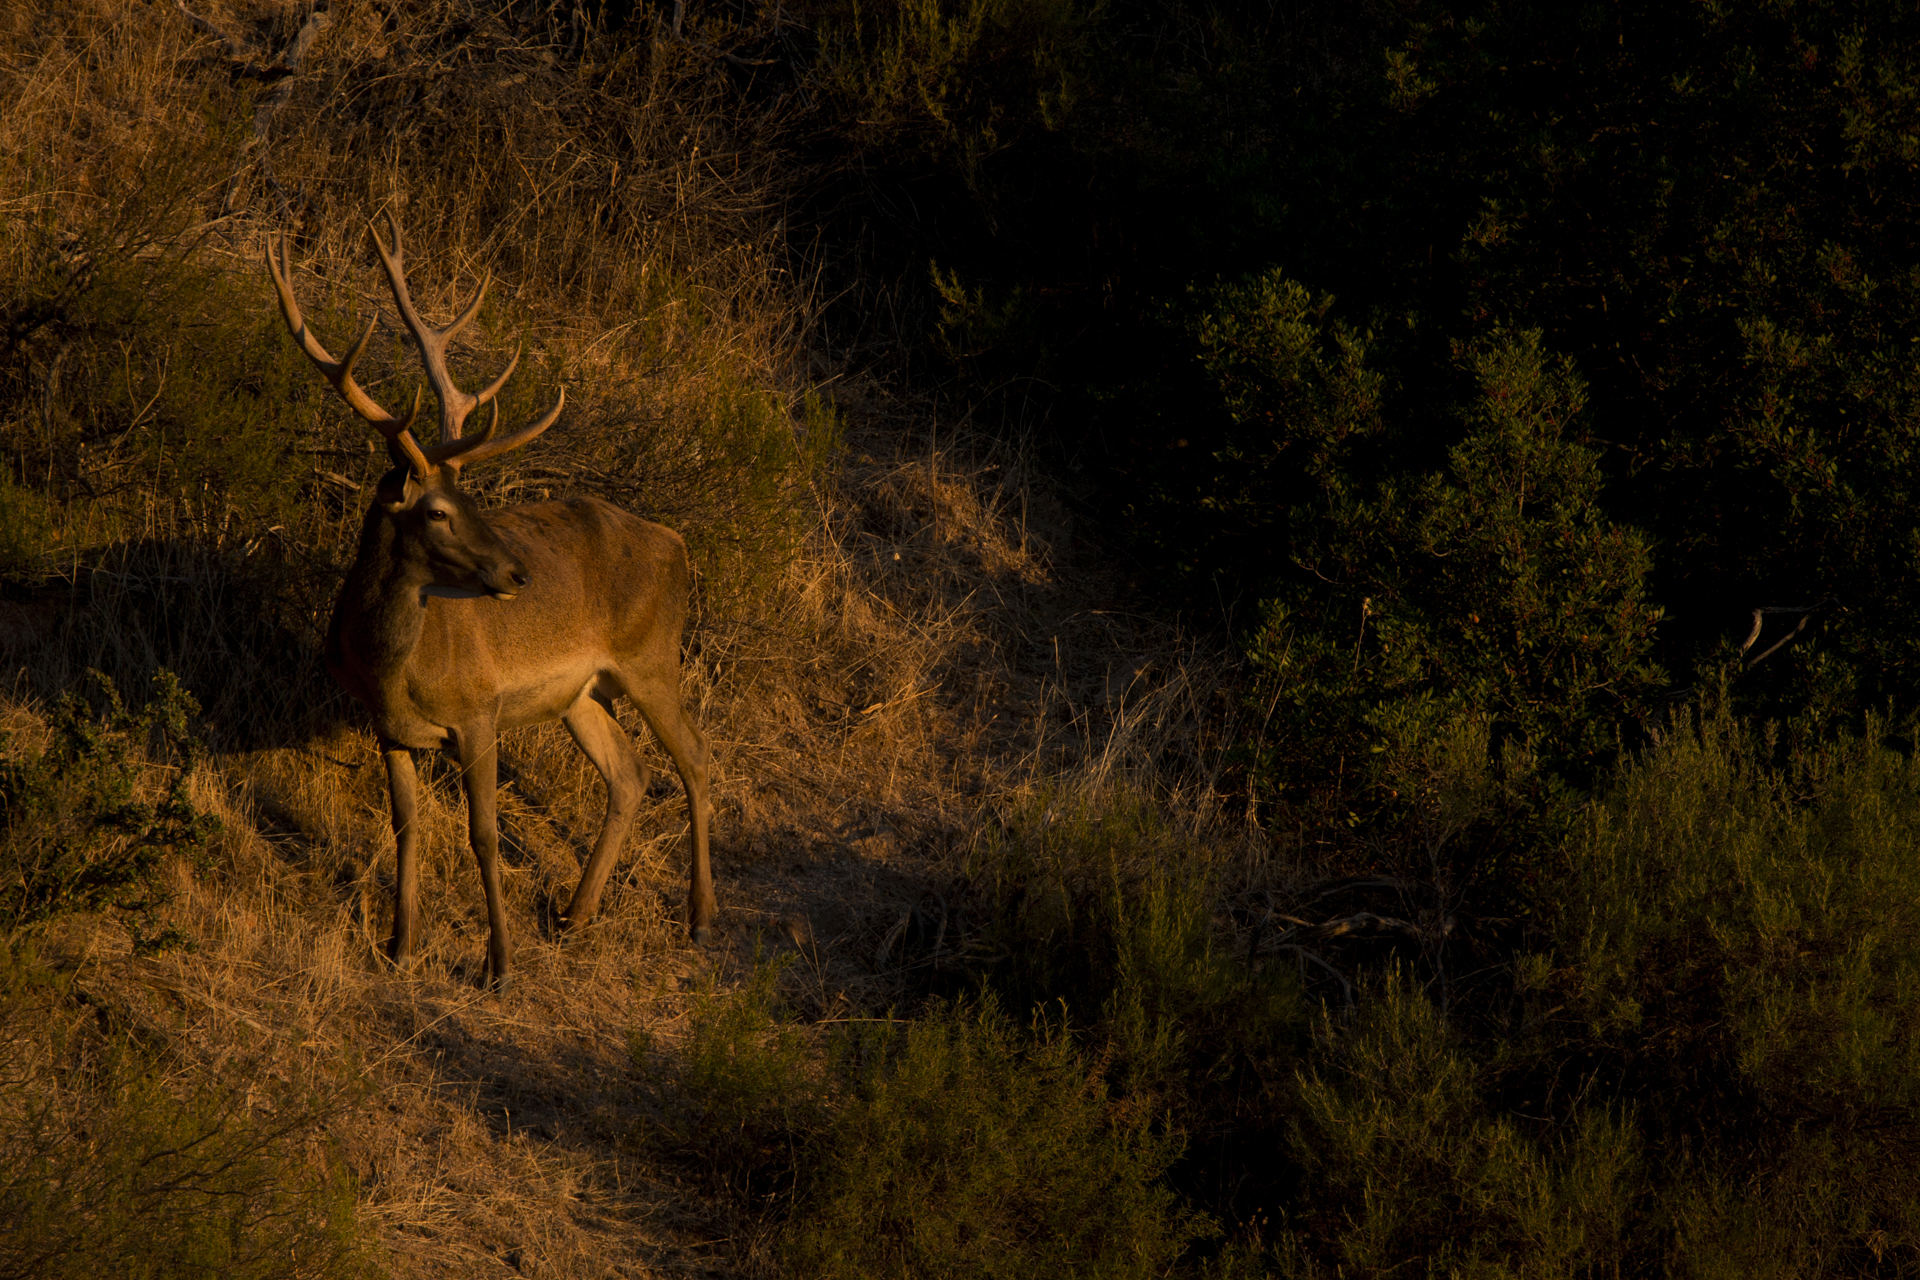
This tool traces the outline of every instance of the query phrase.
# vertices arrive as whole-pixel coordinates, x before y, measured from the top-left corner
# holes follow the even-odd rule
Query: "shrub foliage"
[[[842,1050],[858,1068],[822,1140],[818,1170],[808,1178],[784,1243],[789,1265],[796,1274],[852,1278],[880,1274],[1014,1277],[1056,1272],[1105,1277],[1162,1275],[1205,1224],[1160,1180],[1180,1148],[1143,1106],[1110,1096],[1100,1061],[1089,1059],[1062,1023],[1039,1012],[1030,1033],[1023,1035],[991,1001],[950,1007]]]
[[[199,709],[169,671],[154,677],[152,694],[140,712],[129,711],[112,683],[96,671],[89,692],[98,708],[74,693],[64,695],[50,719],[53,742],[42,751],[0,756],[0,922],[11,940],[33,927],[69,913],[110,910],[128,923],[137,954],[163,949],[181,942],[174,930],[157,928],[157,913],[167,897],[163,860],[176,855],[198,864],[219,820],[195,806],[189,790],[203,751],[192,723]],[[141,771],[162,771],[168,779],[157,803],[139,798]]]

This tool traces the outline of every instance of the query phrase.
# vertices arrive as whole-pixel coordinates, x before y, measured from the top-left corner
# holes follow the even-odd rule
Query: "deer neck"
[[[395,524],[377,505],[369,511],[362,530],[358,552],[337,599],[329,629],[326,658],[336,678],[379,717],[401,709],[407,670],[422,633],[431,573],[422,559],[405,554]]]

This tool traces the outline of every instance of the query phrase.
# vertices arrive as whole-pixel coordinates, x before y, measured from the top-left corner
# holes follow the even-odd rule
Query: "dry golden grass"
[[[423,941],[418,969],[402,977],[383,963],[393,873],[384,781],[371,733],[318,671],[316,641],[370,481],[383,469],[361,424],[322,398],[285,414],[302,485],[296,517],[266,530],[232,504],[137,488],[69,498],[52,513],[64,571],[0,617],[7,751],[32,750],[49,700],[93,666],[129,678],[165,665],[204,692],[215,755],[195,794],[224,824],[213,874],[180,877],[167,919],[194,947],[144,959],[117,926],[98,920],[62,925],[46,942],[89,999],[168,1048],[184,1071],[232,1083],[306,1080],[338,1100],[324,1135],[359,1181],[360,1207],[400,1274],[587,1276],[766,1272],[766,1224],[707,1197],[647,1141],[650,1072],[671,1058],[697,981],[734,982],[758,954],[792,951],[787,997],[816,1020],[880,1010],[917,990],[902,929],[924,896],[953,897],[979,832],[1037,795],[1098,800],[1115,786],[1151,793],[1219,857],[1264,855],[1217,811],[1227,657],[1110,605],[1121,593],[1077,552],[1072,520],[1020,449],[960,433],[937,409],[850,369],[827,380],[832,419],[805,405],[828,358],[807,343],[808,299],[781,268],[778,105],[738,106],[710,55],[666,41],[645,57],[563,56],[570,29],[517,31],[464,5],[336,3],[289,75],[215,148],[188,113],[230,105],[227,69],[293,48],[310,9],[272,0],[167,9],[92,3],[16,7],[0,27],[0,196],[14,281],[44,266],[46,228],[78,227],[109,245],[114,205],[153,188],[141,157],[184,155],[201,167],[181,198],[194,258],[264,332],[273,302],[258,257],[269,232],[296,231],[299,289],[336,350],[383,296],[361,229],[379,209],[403,214],[415,295],[430,318],[449,315],[484,272],[499,282],[456,367],[484,377],[523,330],[531,348],[507,412],[524,412],[565,382],[568,414],[543,442],[474,480],[485,502],[594,491],[687,532],[702,573],[684,692],[711,740],[721,943],[698,953],[684,944],[684,825],[671,769],[626,707],[621,712],[659,780],[591,929],[562,948],[549,928],[599,824],[600,780],[557,725],[511,734],[503,746],[501,817],[518,970],[510,995],[481,992],[484,913],[452,770],[423,760]],[[52,412],[7,423],[21,473],[78,432]],[[399,343],[380,340],[366,364],[373,393],[397,402],[416,377]],[[129,351],[127,379],[136,392],[166,375],[158,354]],[[797,462],[767,469],[755,442],[784,437]],[[808,463],[809,435],[838,428],[843,451]],[[58,371],[36,365],[31,388],[53,403]]]
[[[766,1266],[760,1225],[712,1202],[642,1141],[649,1097],[628,1046],[636,1029],[670,1054],[695,981],[708,972],[733,983],[758,952],[799,951],[785,978],[789,1000],[817,1019],[875,1012],[916,989],[888,935],[928,890],[950,896],[975,831],[1033,794],[1085,793],[1151,778],[1193,790],[1167,798],[1202,828],[1207,778],[1167,758],[1215,759],[1205,661],[1161,627],[1090,610],[1095,594],[1066,587],[1051,542],[1066,535],[1014,458],[997,465],[907,444],[881,455],[883,431],[855,421],[856,456],[764,618],[701,627],[686,689],[713,742],[721,945],[702,953],[684,945],[684,821],[672,796],[660,796],[637,827],[595,927],[562,948],[546,926],[576,876],[603,803],[598,777],[555,727],[508,736],[501,809],[519,967],[515,988],[501,999],[482,992],[485,916],[452,769],[429,764],[422,814],[426,934],[417,971],[397,976],[383,961],[392,867],[383,777],[370,733],[346,721],[295,745],[223,755],[199,785],[198,801],[225,821],[215,876],[182,880],[168,919],[194,942],[194,951],[136,960],[120,932],[100,923],[61,936],[83,986],[220,1078],[362,1081],[371,1092],[342,1111],[329,1132],[361,1186],[361,1205],[403,1274],[645,1275],[711,1267],[752,1272]],[[659,776],[667,762],[637,728]]]

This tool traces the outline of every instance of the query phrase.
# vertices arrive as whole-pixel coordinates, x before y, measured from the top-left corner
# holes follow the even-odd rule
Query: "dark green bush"
[[[219,820],[194,806],[189,788],[203,751],[193,729],[199,707],[169,671],[156,674],[148,702],[137,712],[128,710],[112,683],[95,671],[89,691],[94,706],[72,692],[62,696],[49,721],[54,741],[43,751],[0,758],[0,925],[11,936],[68,913],[110,910],[132,931],[137,954],[164,949],[182,941],[171,929],[157,929],[157,911],[164,903],[163,860],[174,855],[198,861]],[[153,803],[141,798],[140,774],[144,770],[162,771],[167,778],[162,796]]]
[[[680,1060],[673,1109],[673,1140],[719,1194],[759,1212],[784,1212],[790,1205],[799,1168],[824,1119],[828,1086],[777,991],[782,963],[756,963],[745,984],[727,991],[712,983],[696,992],[690,1014],[690,1035]]]
[[[1613,1051],[1634,1088],[1688,1109],[1711,1097],[1722,1106],[1749,1106],[1786,1127],[1920,1117],[1920,868],[1908,853],[1920,836],[1920,765],[1877,742],[1882,726],[1869,720],[1866,736],[1780,752],[1776,744],[1721,713],[1673,725],[1661,747],[1621,777],[1594,811],[1572,861],[1575,896],[1560,920],[1560,943],[1577,979],[1568,989],[1591,1034]]]
[[[1351,1020],[1327,1019],[1299,1077],[1289,1155],[1303,1170],[1280,1257],[1301,1274],[1371,1275],[1419,1264],[1436,1274],[1671,1274],[1681,1276],[1911,1274],[1920,1264],[1920,1005],[1920,882],[1910,852],[1920,834],[1920,765],[1882,742],[1885,726],[1870,720],[1865,735],[1831,741],[1756,731],[1721,708],[1672,723],[1658,746],[1626,764],[1577,818],[1557,857],[1535,852],[1532,923],[1504,958],[1505,981],[1464,993],[1430,979],[1416,984],[1406,968],[1366,989]]]
[[[1194,573],[1229,573],[1269,594],[1245,638],[1258,736],[1248,743],[1254,803],[1326,791],[1340,813],[1393,811],[1401,790],[1392,761],[1465,722],[1483,723],[1496,756],[1515,743],[1552,774],[1590,779],[1664,681],[1649,657],[1661,611],[1646,594],[1652,556],[1647,536],[1606,517],[1600,454],[1586,443],[1586,389],[1569,362],[1546,351],[1540,334],[1496,331],[1454,349],[1455,404],[1442,420],[1394,405],[1379,341],[1334,317],[1331,302],[1276,271],[1201,294],[1186,326],[1207,397],[1171,460],[1140,496],[1189,542],[1182,562]]]
[[[1196,1138],[1246,1125],[1248,1118],[1215,1112],[1220,1095],[1257,1094],[1285,1075],[1305,1032],[1307,1006],[1289,965],[1259,970],[1222,942],[1212,910],[1219,886],[1213,871],[1171,819],[1139,796],[1122,790],[1101,805],[1066,797],[1044,797],[1019,809],[975,854],[973,872],[986,896],[994,951],[1002,957],[988,980],[1013,1007],[1041,1007],[1062,1001],[1074,1017],[1093,1020],[1111,1055],[1110,1076],[1125,1095],[1171,1113]]]
[[[1322,1020],[1311,1065],[1300,1077],[1290,1153],[1302,1168],[1299,1199],[1290,1207],[1280,1255],[1289,1275],[1386,1276],[1414,1264],[1431,1276],[1562,1276],[1619,1274],[1638,1206],[1641,1140],[1631,1123],[1600,1110],[1580,1110],[1544,1139],[1538,1127],[1489,1104],[1486,1068],[1456,1039],[1423,990],[1400,972],[1390,972],[1370,988],[1354,1017]]]
[[[1883,726],[1870,720],[1862,737],[1795,745],[1791,750],[1720,712],[1674,725],[1660,748],[1625,773],[1593,813],[1575,853],[1556,936],[1563,965],[1557,989],[1579,1029],[1569,1049],[1591,1057],[1599,1084],[1636,1105],[1649,1131],[1674,1151],[1693,1145],[1699,1179],[1685,1227],[1699,1242],[1826,1272],[1866,1252],[1920,1265],[1920,874],[1911,853],[1920,837],[1920,764],[1880,743]]]
[[[1663,639],[1665,665],[1687,671],[1724,636],[1739,637],[1747,610],[1837,597],[1854,611],[1827,628],[1823,646],[1839,663],[1823,674],[1787,660],[1739,695],[1860,709],[1913,689],[1909,558],[1916,526],[1911,407],[1917,386],[1909,351],[1920,328],[1916,241],[1902,214],[1916,188],[1913,146],[1920,29],[1910,8],[1873,0],[1813,5],[1423,5],[1380,42],[1381,77],[1296,118],[1315,170],[1327,180],[1315,201],[1289,210],[1288,267],[1362,309],[1418,310],[1421,322],[1454,338],[1488,322],[1540,328],[1591,385],[1593,436],[1606,442],[1611,517],[1647,530],[1662,547],[1651,594],[1674,609]]]
[[[1606,518],[1598,453],[1579,441],[1586,391],[1568,361],[1546,352],[1539,333],[1496,333],[1456,350],[1463,397],[1445,431],[1383,412],[1381,376],[1370,368],[1370,340],[1326,316],[1330,304],[1276,273],[1213,292],[1192,324],[1200,358],[1232,426],[1208,440],[1212,462],[1185,474],[1194,491],[1166,501],[1203,504],[1249,539],[1272,545],[1264,580],[1272,593],[1247,644],[1257,675],[1251,696],[1267,727],[1257,779],[1309,781],[1332,764],[1361,777],[1371,755],[1440,731],[1465,717],[1486,719],[1496,740],[1516,739],[1554,768],[1591,771],[1662,678],[1648,658],[1660,612],[1646,597],[1651,552],[1647,537]]]
[[[1920,1263],[1920,1002],[1920,884],[1909,851],[1920,839],[1920,768],[1875,721],[1863,736],[1825,742],[1807,721],[1781,733],[1753,730],[1722,710],[1670,723],[1657,746],[1623,761],[1592,801],[1540,785],[1537,765],[1512,745],[1496,754],[1485,721],[1464,716],[1382,752],[1378,776],[1397,793],[1392,822],[1408,856],[1372,872],[1423,931],[1405,948],[1306,942],[1354,983],[1350,1011],[1336,986],[1309,1034],[1293,963],[1259,965],[1221,948],[1219,897],[1172,829],[1145,806],[1042,803],[1019,813],[973,855],[1003,959],[989,981],[1029,1007],[1053,998],[1085,1011],[1113,1099],[1165,1113],[1188,1140],[1160,1184],[1229,1224],[1223,1253],[1188,1252],[1182,1267],[1248,1267],[1256,1254],[1285,1274],[1554,1276],[1911,1274]],[[1524,912],[1520,919],[1484,919],[1487,900]],[[1329,911],[1310,890],[1292,910]]]
[[[869,1036],[849,1062],[859,1065],[823,1139],[782,1245],[793,1274],[811,1276],[1027,1277],[1044,1274],[1162,1276],[1192,1239],[1211,1230],[1160,1181],[1180,1151],[1180,1139],[1161,1131],[1151,1110],[1111,1097],[1099,1058],[1090,1058],[1058,1019],[1039,1014],[1024,1034],[989,1000],[940,1008],[925,1018]]]
[[[696,993],[689,1034],[662,1109],[668,1119],[662,1137],[729,1203],[782,1227],[780,1251],[792,1275],[1026,1276],[1054,1269],[1099,1276],[1158,1276],[1215,1228],[1167,1181],[1186,1144],[1174,1122],[1193,1066],[1165,989],[1116,1000],[1113,1016],[1090,1033],[1069,1032],[1062,1003],[1038,1011],[1026,1028],[1005,1017],[995,996],[930,1005],[922,1018],[836,1024],[823,1038],[804,1037],[778,995],[778,964],[760,964],[738,989]],[[1191,941],[1191,922],[1180,919],[1177,952]]]

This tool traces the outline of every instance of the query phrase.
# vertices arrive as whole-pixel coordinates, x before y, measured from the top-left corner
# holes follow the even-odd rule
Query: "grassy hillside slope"
[[[311,1273],[633,1275],[767,1269],[777,1205],[731,1186],[685,1074],[694,1027],[776,960],[775,995],[802,1025],[874,1017],[963,972],[980,939],[961,913],[968,859],[997,815],[1030,801],[1150,784],[1196,825],[1206,818],[1217,663],[1161,625],[1111,611],[1099,570],[1080,566],[1071,521],[1015,447],[990,442],[808,338],[815,298],[783,239],[782,97],[738,92],[719,30],[581,49],[561,9],[204,4],[185,9],[100,2],[11,9],[0,38],[4,437],[6,730],[12,954],[4,1123],[18,1157],[0,1175],[39,1198],[4,1222],[0,1272],[81,1274],[101,1265],[241,1269],[248,1249]],[[502,401],[510,422],[565,385],[567,414],[542,442],[469,478],[484,503],[594,492],[684,532],[700,575],[685,692],[712,741],[723,942],[706,952],[683,943],[684,822],[670,783],[658,783],[594,929],[562,950],[550,927],[597,824],[601,783],[556,724],[505,743],[501,811],[523,978],[508,999],[478,989],[481,906],[452,769],[426,765],[424,963],[403,979],[380,960],[393,869],[383,779],[365,718],[324,677],[316,649],[364,501],[385,460],[296,352],[277,316],[260,255],[270,235],[292,232],[298,285],[319,332],[338,349],[364,314],[384,317],[362,378],[376,398],[401,401],[417,376],[364,243],[367,218],[391,208],[403,218],[415,297],[440,318],[488,274],[496,284],[455,369],[483,379],[524,335],[529,354]],[[136,1132],[165,1097],[203,1149],[245,1148],[258,1176],[208,1199],[146,1186],[167,1136]],[[157,804],[192,814],[197,844],[128,832],[124,808]],[[141,713],[159,671],[178,676],[179,742]],[[124,1199],[130,1219],[42,1249],[50,1221],[93,1220]],[[112,813],[87,798],[107,773],[128,783]],[[88,1181],[127,1142],[125,1186]],[[206,1205],[240,1204],[236,1226],[207,1227]],[[201,1187],[225,1158],[173,1180]]]

